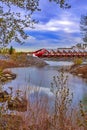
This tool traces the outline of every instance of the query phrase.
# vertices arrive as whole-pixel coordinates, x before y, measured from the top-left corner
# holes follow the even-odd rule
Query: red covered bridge
[[[54,49],[49,50],[49,51],[43,48],[43,49],[38,50],[34,52],[33,53],[34,56],[41,57],[86,57],[87,55],[87,51],[77,49],[77,50],[69,48],[68,49],[64,48],[66,49],[62,48],[58,48],[57,50],[52,50]]]

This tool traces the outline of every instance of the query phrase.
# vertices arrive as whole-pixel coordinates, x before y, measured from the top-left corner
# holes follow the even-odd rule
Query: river
[[[15,90],[19,89],[23,91],[26,91],[27,95],[28,96],[30,89],[37,88],[41,87],[40,88],[41,93],[43,93],[49,95],[50,98],[52,95],[51,91],[50,90],[51,83],[53,80],[53,76],[55,76],[59,75],[60,72],[59,71],[61,66],[63,67],[67,67],[73,64],[71,63],[73,62],[64,62],[60,61],[62,62],[52,61],[46,61],[49,65],[46,66],[41,68],[34,67],[14,68],[10,69],[13,70],[11,71],[17,74],[17,76],[15,80],[10,81],[4,85],[3,85],[5,90],[9,91],[8,87],[13,87],[13,91],[15,92]],[[87,93],[87,82],[83,79],[79,77],[75,76],[71,75],[73,74],[66,73],[65,75],[69,76],[68,77],[68,86],[70,90],[70,92],[74,94],[73,102],[75,105],[79,103],[79,101],[84,99],[86,97]],[[32,92],[33,94],[33,91]]]

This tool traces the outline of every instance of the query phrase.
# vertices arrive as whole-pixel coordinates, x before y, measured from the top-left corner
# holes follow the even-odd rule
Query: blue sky
[[[21,45],[18,44],[13,42],[12,45],[18,50],[25,50],[27,51],[32,50],[36,50],[41,48],[45,48],[49,49],[52,48],[65,47],[69,47],[78,43],[82,43],[82,38],[80,30],[80,18],[82,14],[86,14],[87,12],[87,0],[68,0],[71,5],[71,9],[63,9],[59,8],[59,6],[52,2],[53,3],[49,3],[48,0],[40,0],[40,5],[41,11],[38,12],[38,11],[34,13],[32,17],[39,21],[39,23],[34,25],[35,29],[25,28],[25,32],[29,35],[29,37],[25,42],[25,44]],[[24,13],[23,11],[20,13]]]

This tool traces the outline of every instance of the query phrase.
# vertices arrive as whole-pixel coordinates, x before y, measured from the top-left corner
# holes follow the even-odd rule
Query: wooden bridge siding
[[[54,54],[43,55],[40,57],[87,57],[87,52],[86,54],[82,53],[83,54],[58,54],[52,55]]]

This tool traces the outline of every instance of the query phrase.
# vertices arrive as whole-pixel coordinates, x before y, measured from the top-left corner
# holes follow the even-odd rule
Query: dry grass
[[[3,115],[0,119],[0,130],[20,130],[22,125],[22,121],[23,122],[21,117],[16,115]]]
[[[23,128],[26,130],[87,130],[87,114],[82,105],[82,103],[76,108],[72,108],[72,105],[73,95],[74,94],[70,93],[68,86],[67,88],[67,77],[63,74],[65,73],[62,73],[58,76],[53,78],[53,83],[51,87],[51,91],[54,95],[55,96],[54,101],[54,112],[52,113],[50,113],[49,98],[46,96],[40,97],[39,92],[40,91],[35,92],[34,95],[35,100],[33,102],[29,101],[27,113],[22,116],[23,118]]]
[[[29,96],[29,100],[27,108],[27,111],[23,113],[16,113],[17,119],[16,117],[16,122],[14,119],[13,121],[11,116],[9,119],[6,116],[4,120],[5,121],[6,123],[5,127],[0,126],[1,127],[0,130],[37,130],[87,130],[87,114],[82,105],[82,103],[79,104],[81,105],[77,107],[79,108],[72,108],[72,103],[73,97],[72,93],[70,93],[69,89],[67,86],[67,78],[69,78],[65,76],[63,72],[58,76],[56,77],[54,76],[51,88],[51,92],[53,93],[54,97],[54,104],[53,113],[50,112],[49,97],[45,95],[46,96],[41,96],[40,94],[40,90],[38,89],[34,91],[33,96],[33,100],[31,100],[31,96]],[[1,111],[0,122],[1,123],[3,124],[1,120],[3,119],[3,116]],[[22,120],[20,119],[18,117],[22,117]],[[7,120],[6,122],[5,119]]]
[[[11,60],[0,60],[0,68],[2,69],[15,67],[18,65],[13,61]]]

